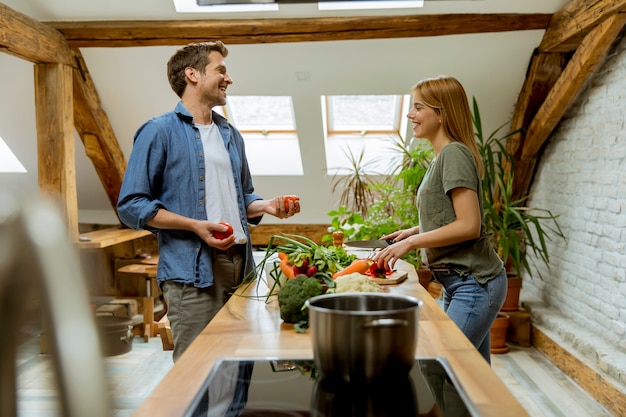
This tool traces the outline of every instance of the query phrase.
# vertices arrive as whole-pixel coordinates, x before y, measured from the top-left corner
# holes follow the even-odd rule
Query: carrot
[[[333,274],[332,277],[333,280],[340,276],[341,276],[353,273],[359,273],[363,274],[367,272],[372,262],[370,259],[358,259],[353,261],[350,265],[343,269]]]
[[[278,253],[278,257],[280,260],[284,260],[287,259],[288,255],[286,252],[282,252],[282,251]]]
[[[287,279],[291,279],[295,277],[295,272],[294,274],[293,266],[289,263],[287,258],[281,260],[280,261],[279,265],[282,272],[287,278]]]

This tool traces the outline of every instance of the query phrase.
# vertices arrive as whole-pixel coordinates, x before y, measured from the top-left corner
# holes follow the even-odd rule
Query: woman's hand
[[[419,233],[419,226],[416,226],[411,228],[407,229],[400,230],[387,235],[381,237],[380,239],[383,240],[390,240],[390,239],[395,241],[398,242],[407,238],[408,237]]]
[[[377,263],[379,268],[394,269],[396,261],[404,256],[412,250],[415,249],[411,239],[407,239],[406,236],[401,238],[402,233],[396,232],[387,236],[392,236],[396,235],[396,243],[393,244],[383,249],[373,257],[373,261]]]

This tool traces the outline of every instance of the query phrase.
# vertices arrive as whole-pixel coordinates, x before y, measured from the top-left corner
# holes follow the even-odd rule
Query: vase
[[[510,312],[519,310],[520,295],[521,289],[521,278],[516,275],[511,273],[507,273],[507,277],[508,287],[507,294],[503,305],[500,310],[504,312]]]
[[[496,318],[490,329],[490,350],[492,354],[500,354],[508,352],[509,348],[506,344],[506,340],[507,330],[509,326],[510,320],[510,316],[505,313],[498,313]]]

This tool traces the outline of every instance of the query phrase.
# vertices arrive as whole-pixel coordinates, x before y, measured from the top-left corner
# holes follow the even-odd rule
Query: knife
[[[362,248],[384,248],[396,242],[392,239],[383,240],[381,239],[376,239],[372,240],[365,240],[349,241],[345,242],[345,245],[348,246]]]

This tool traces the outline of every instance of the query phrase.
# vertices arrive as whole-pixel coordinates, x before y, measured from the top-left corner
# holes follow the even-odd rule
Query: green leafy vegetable
[[[302,321],[308,320],[308,311],[306,310],[305,303],[309,298],[320,295],[324,292],[322,285],[316,278],[303,275],[299,275],[293,279],[289,280],[283,285],[278,293],[278,300],[280,308],[280,313],[281,319],[287,323],[299,323],[300,327]]]

